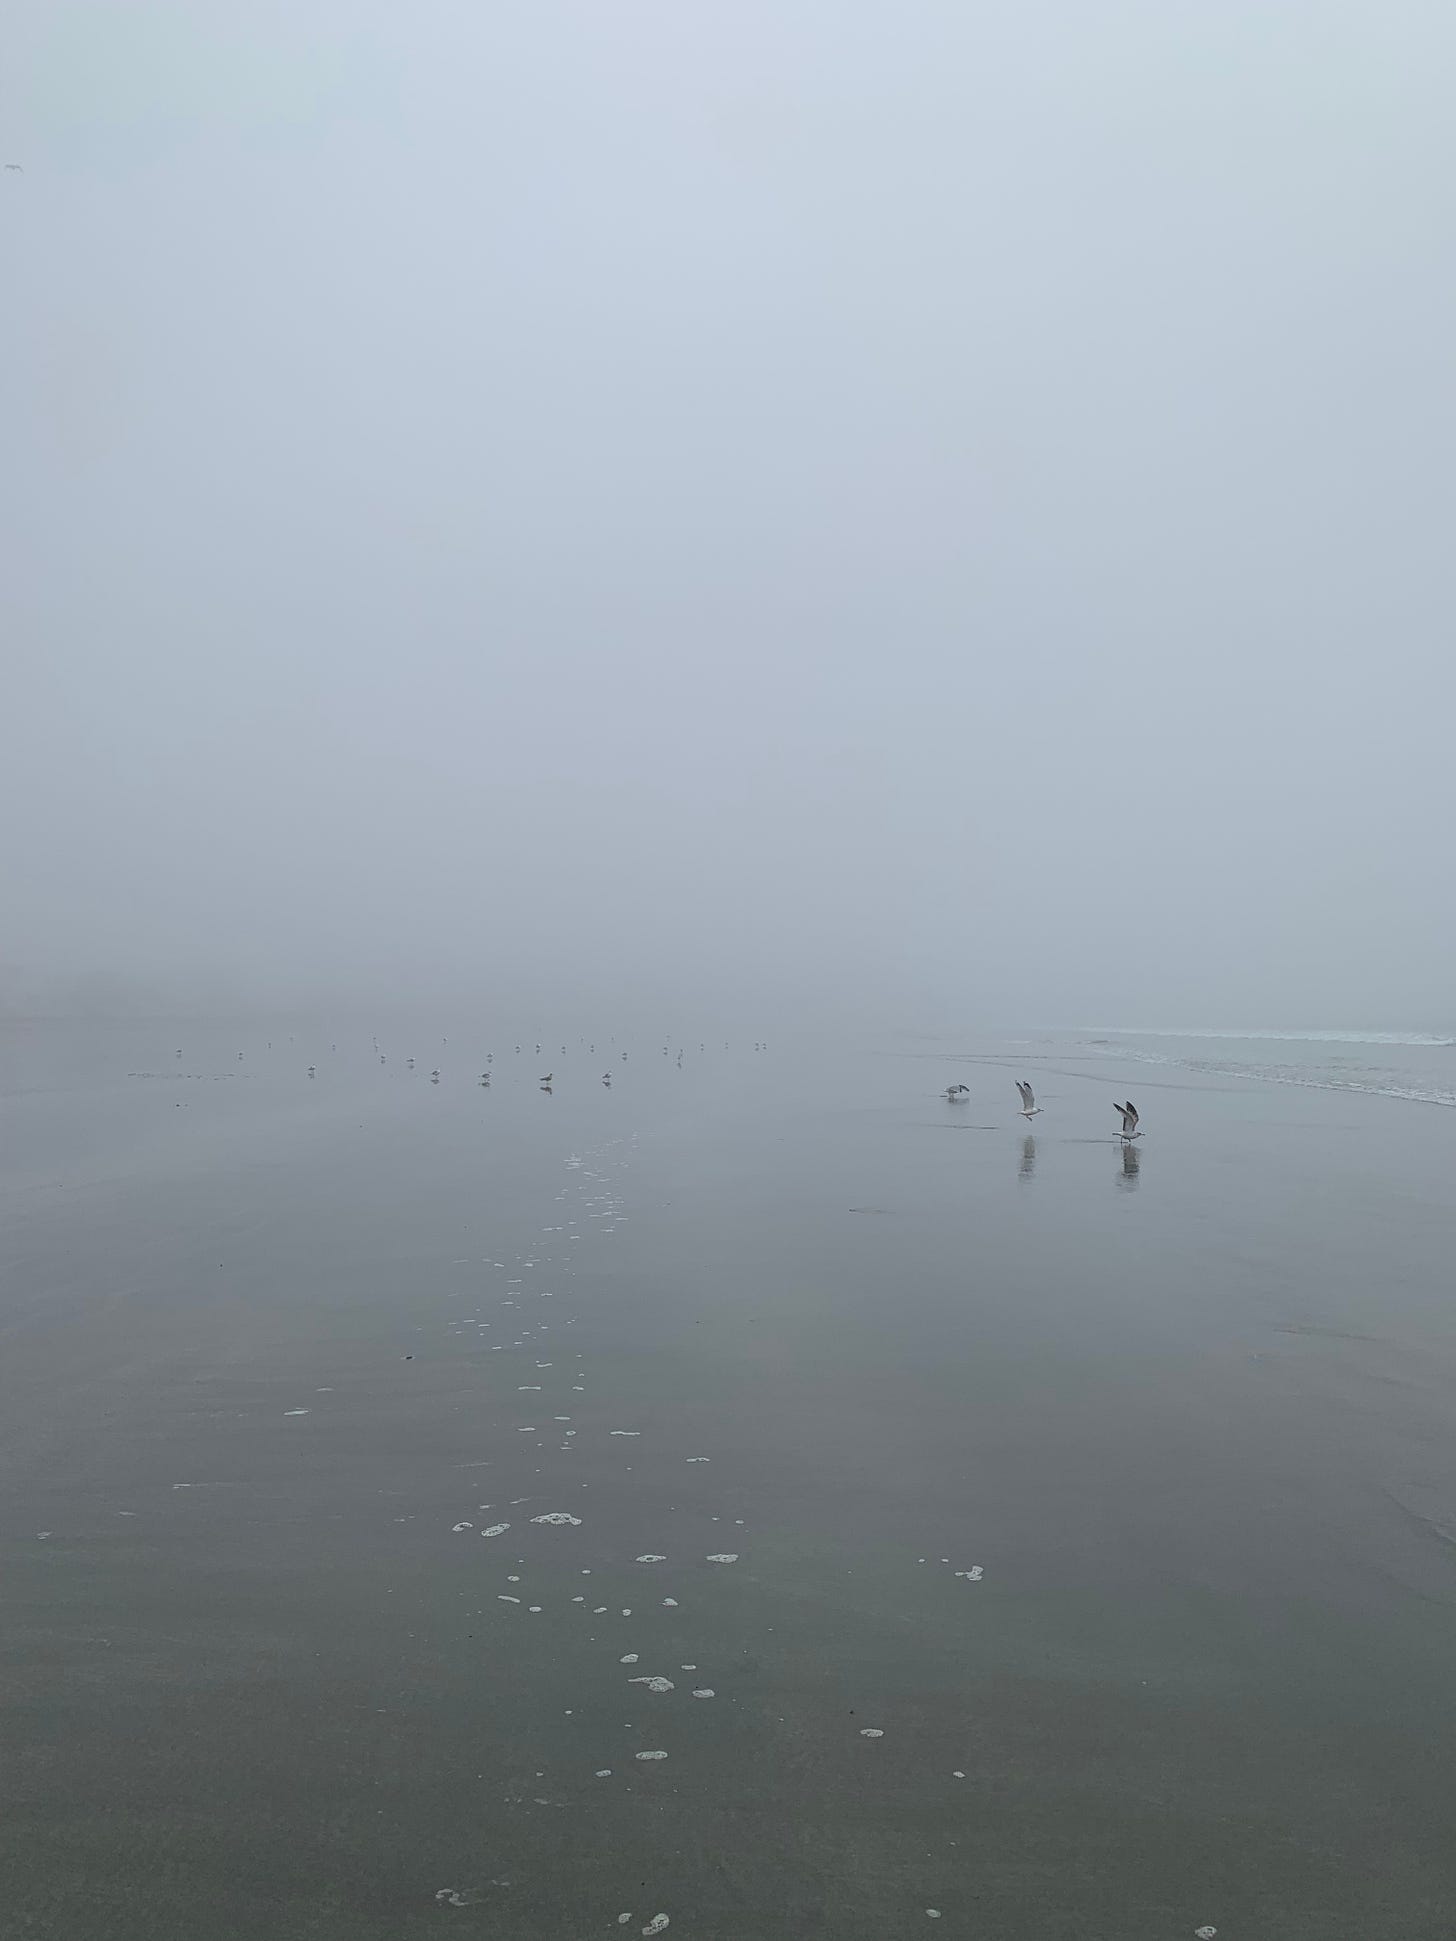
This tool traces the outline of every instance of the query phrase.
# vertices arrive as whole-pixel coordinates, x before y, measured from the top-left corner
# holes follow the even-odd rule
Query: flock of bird
[[[1142,1136],[1139,1127],[1140,1114],[1131,1101],[1113,1103],[1122,1120],[1121,1137],[1126,1143]],[[1022,1103],[1019,1113],[1029,1122],[1044,1109],[1037,1105],[1031,1084],[1024,1081],[1016,1081]],[[955,1104],[969,1102],[970,1088],[962,1082],[953,1082],[942,1095],[948,1102]]]
[[[1139,1111],[1130,1101],[1114,1102],[1114,1109],[1121,1117],[1121,1137],[1126,1143],[1141,1137]],[[1029,1122],[1044,1110],[1036,1102],[1033,1086],[1028,1082],[1019,1080],[1015,1082],[1021,1099],[1020,1115]],[[952,1082],[941,1096],[952,1104],[968,1103],[971,1090],[964,1082]],[[487,1070],[480,1074],[478,1082],[481,1087],[490,1087],[494,1053],[487,1053]],[[538,1078],[538,1087],[549,1094],[553,1089],[554,1069]],[[610,1089],[614,1073],[609,1069],[601,1074],[601,1084]],[[431,1082],[438,1085],[441,1080],[441,1071],[436,1067],[431,1074]],[[379,1053],[377,1036],[372,1043],[381,1063],[387,1062],[386,1054]],[[411,1056],[404,1061],[409,1069],[415,1069],[416,1060]],[[680,1048],[676,1055],[676,1063],[682,1067],[684,1054]],[[316,1067],[310,1064],[307,1077],[316,1078]],[[767,1049],[763,1043],[754,1043],[755,1052]],[[670,1047],[663,1046],[663,1056],[670,1056]],[[518,1043],[514,1049],[519,1055],[523,1048]],[[621,1060],[626,1061],[629,1053],[622,1051]],[[177,1048],[176,1057],[182,1058],[182,1048]],[[541,1053],[542,1045],[537,1042],[536,1053]],[[587,1049],[595,1054],[595,1043]],[[244,1053],[239,1050],[238,1059],[243,1059]]]
[[[479,1076],[478,1085],[489,1089],[492,1081],[491,1067],[494,1061],[494,1053],[486,1053],[487,1067]],[[539,1076],[538,1085],[540,1090],[548,1094],[553,1090],[554,1071]],[[614,1073],[609,1069],[600,1074],[603,1087],[611,1088]],[[378,1037],[373,1037],[373,1048],[381,1064],[387,1063],[387,1054],[380,1052]],[[435,1067],[430,1076],[432,1084],[440,1084],[442,1075],[440,1069]],[[684,1050],[679,1048],[676,1055],[676,1062],[680,1069],[684,1061]],[[407,1068],[413,1070],[416,1066],[416,1058],[410,1057],[405,1060]],[[754,1052],[767,1050],[766,1043],[754,1042]],[[307,1074],[310,1079],[317,1078],[316,1066],[310,1065]],[[671,1048],[665,1045],[662,1049],[664,1057],[671,1055]],[[515,1053],[519,1055],[523,1049],[522,1044],[515,1044]],[[596,1047],[594,1043],[588,1046],[589,1053],[595,1054]],[[620,1055],[624,1063],[628,1058],[628,1053],[624,1050]],[[538,1054],[543,1050],[542,1044],[537,1043],[535,1049]],[[183,1051],[179,1047],[175,1055],[181,1059]],[[699,1051],[705,1051],[706,1045],[700,1042]],[[245,1055],[240,1051],[237,1056],[241,1060]],[[330,1049],[337,1050],[336,1043]]]

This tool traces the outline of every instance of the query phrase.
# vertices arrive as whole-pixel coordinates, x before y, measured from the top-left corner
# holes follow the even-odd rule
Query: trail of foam
[[[1092,1048],[1100,1054],[1152,1066],[1185,1070],[1208,1076],[1227,1078],[1428,1104],[1446,1108],[1456,1108],[1456,1092],[1432,1085],[1409,1084],[1387,1079],[1354,1079],[1289,1067],[1234,1063],[1211,1059],[1181,1058],[1127,1046],[1100,1046]]]

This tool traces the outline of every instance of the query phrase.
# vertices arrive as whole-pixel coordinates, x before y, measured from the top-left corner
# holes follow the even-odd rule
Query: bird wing
[[[1139,1113],[1129,1100],[1126,1107],[1126,1111],[1130,1121],[1130,1127],[1135,1128],[1139,1121]]]
[[[1030,1087],[1024,1082],[1020,1081],[1016,1081],[1018,1091],[1021,1097],[1023,1106],[1027,1106],[1030,1102]]]
[[[1022,1087],[1026,1106],[1029,1110],[1035,1107],[1035,1097],[1033,1089],[1028,1082]]]

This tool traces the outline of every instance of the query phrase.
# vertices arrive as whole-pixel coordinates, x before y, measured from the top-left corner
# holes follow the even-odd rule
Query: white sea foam
[[[1186,1070],[1210,1077],[1256,1082],[1456,1108],[1456,1092],[1442,1084],[1375,1067],[1358,1076],[1345,1069],[1349,1060],[1330,1060],[1341,1070],[1330,1070],[1329,1065],[1260,1063],[1248,1057],[1237,1059],[1175,1055],[1117,1043],[1092,1047],[1098,1054],[1156,1067]],[[1315,1034],[1203,1034],[1185,1034],[1210,1040],[1217,1037],[1315,1042],[1363,1043],[1448,1048],[1453,1041],[1412,1037]],[[1137,1035],[1174,1036],[1183,1034],[1146,1033]]]
[[[1456,1045],[1453,1037],[1417,1032],[1397,1032],[1374,1030],[1307,1030],[1295,1031],[1260,1029],[1238,1030],[1219,1028],[1176,1029],[1167,1027],[1083,1027],[1091,1035],[1113,1037],[1135,1037],[1325,1043],[1448,1048]]]

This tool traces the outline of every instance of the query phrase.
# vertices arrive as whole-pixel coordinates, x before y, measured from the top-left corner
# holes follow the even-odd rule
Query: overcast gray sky
[[[1456,9],[1446,0],[473,0],[9,1],[0,52],[0,195],[5,753],[0,778],[5,962],[290,989],[530,985],[800,996],[957,1022],[1425,1023],[1454,1014],[1452,465],[1456,462]]]

